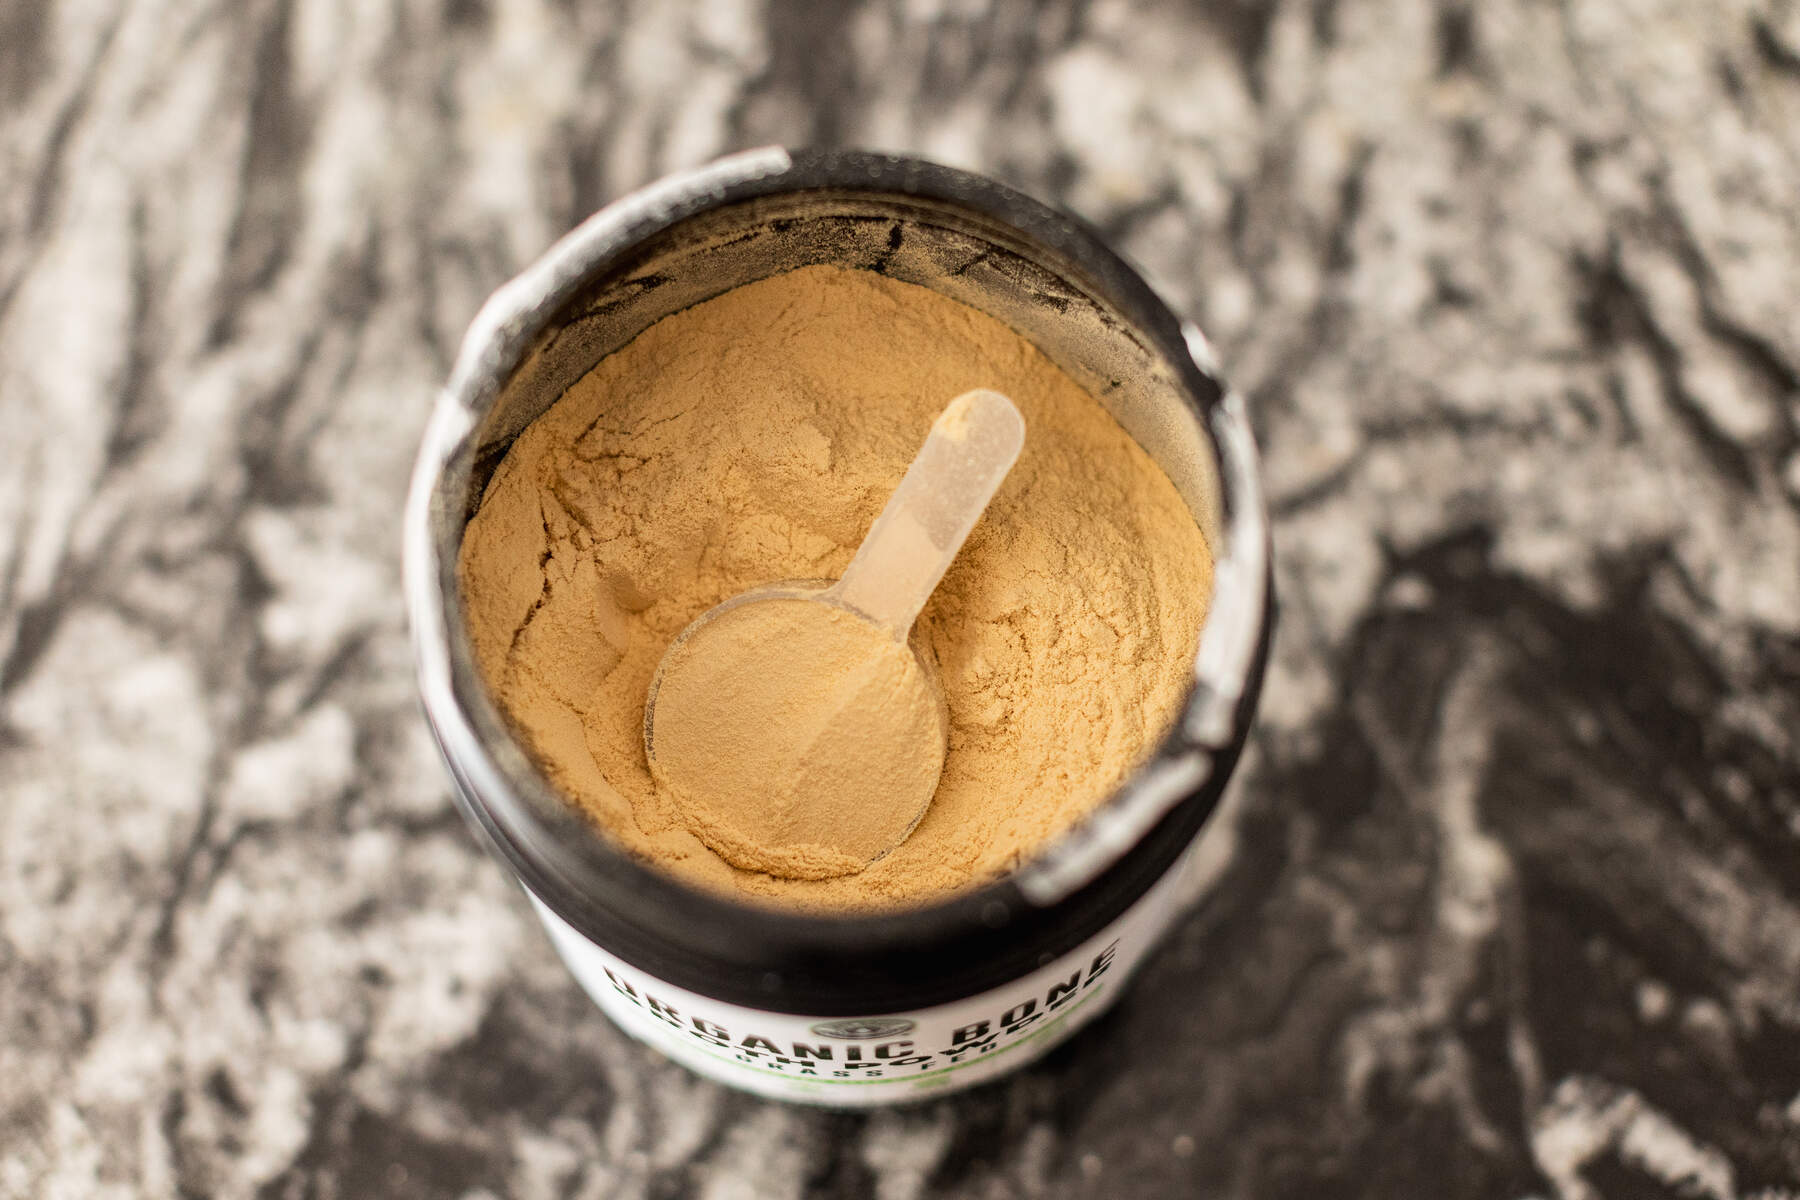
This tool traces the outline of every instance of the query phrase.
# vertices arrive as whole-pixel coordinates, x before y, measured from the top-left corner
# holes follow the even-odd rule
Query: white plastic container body
[[[708,1079],[772,1099],[845,1108],[865,1108],[920,1101],[975,1086],[1021,1068],[1062,1043],[1109,1008],[1179,912],[1180,881],[1188,855],[1167,876],[1104,929],[1062,957],[1003,986],[952,1003],[854,1018],[829,1018],[763,1011],[726,1003],[673,986],[627,964],[577,932],[533,896],[531,900],[561,958],[599,1007],[626,1032]]]

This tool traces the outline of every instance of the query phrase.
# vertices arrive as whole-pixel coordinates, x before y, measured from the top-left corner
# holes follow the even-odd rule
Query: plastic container
[[[425,435],[405,520],[406,588],[425,711],[452,775],[459,806],[492,852],[519,880],[574,975],[619,1025],[700,1074],[779,1099],[858,1107],[909,1101],[964,1088],[1025,1065],[1108,1006],[1177,913],[1183,871],[1238,758],[1257,695],[1272,622],[1267,528],[1253,443],[1240,402],[1219,384],[1208,348],[1088,226],[993,181],[917,160],[852,152],[804,153],[771,148],[737,155],[667,178],[596,213],[491,298],[472,324]],[[1011,324],[1096,395],[1167,473],[1193,512],[1215,555],[1215,586],[1183,715],[1149,760],[1089,818],[1010,876],[928,907],[880,915],[813,916],[748,905],[683,885],[612,847],[555,793],[507,730],[474,664],[458,600],[455,566],[464,526],[512,439],[601,358],[662,317],[757,278],[818,261],[867,268],[935,289]]]

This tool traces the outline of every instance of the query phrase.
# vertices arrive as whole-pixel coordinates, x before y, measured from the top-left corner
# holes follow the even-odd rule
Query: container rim
[[[491,297],[474,318],[426,428],[404,515],[404,585],[424,712],[452,774],[463,815],[525,887],[566,924],[626,962],[688,990],[757,1008],[832,1016],[902,1011],[973,994],[1049,961],[1100,929],[1166,873],[1212,813],[1242,746],[1260,687],[1273,615],[1268,529],[1252,435],[1241,399],[1221,386],[1212,350],[1197,329],[1180,321],[1142,278],[1085,223],[985,177],[912,158],[855,151],[792,151],[773,147],[740,153],[663,179],[596,212]],[[996,220],[1057,260],[1070,278],[1126,316],[1175,372],[1183,399],[1215,454],[1221,509],[1212,596],[1194,662],[1194,685],[1180,718],[1148,760],[1088,818],[1010,875],[922,907],[872,913],[816,914],[744,903],[679,882],[595,836],[517,746],[479,678],[462,630],[454,570],[463,496],[447,494],[447,482],[467,479],[468,439],[541,332],[630,248],[701,213],[759,197],[809,191],[924,199]]]

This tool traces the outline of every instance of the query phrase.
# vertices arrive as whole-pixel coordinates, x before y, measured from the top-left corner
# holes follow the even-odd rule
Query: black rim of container
[[[453,777],[459,808],[489,847],[552,914],[616,958],[680,989],[754,1009],[833,1018],[914,1010],[976,995],[1044,966],[1101,931],[1167,873],[1214,810],[1241,749],[1258,693],[1269,640],[1270,611],[1266,602],[1254,632],[1257,642],[1226,744],[1211,748],[1207,777],[1090,883],[1045,906],[1032,902],[1010,876],[926,907],[866,915],[815,915],[756,906],[683,885],[609,844],[563,802],[512,741],[469,656],[456,600],[455,555],[461,527],[445,545],[429,535],[434,579],[412,596],[419,655],[447,657],[450,696],[426,700],[426,715]],[[664,182],[656,202],[613,217],[608,236],[550,250],[538,292],[479,346],[467,343],[443,402],[482,412],[541,331],[555,324],[572,302],[630,257],[633,248],[703,212],[770,195],[803,192],[857,193],[945,204],[996,222],[1056,259],[1060,271],[1115,307],[1172,366],[1217,455],[1221,384],[1194,361],[1179,320],[1144,281],[1085,223],[985,177],[914,159],[851,151],[795,152],[781,166],[728,178],[680,176]],[[428,511],[463,513],[470,454],[461,444],[442,447],[432,468]],[[1222,524],[1229,525],[1236,506],[1258,502],[1237,492],[1221,469]],[[1158,758],[1190,749],[1177,726],[1159,746]],[[434,604],[435,639],[420,636],[419,604]]]

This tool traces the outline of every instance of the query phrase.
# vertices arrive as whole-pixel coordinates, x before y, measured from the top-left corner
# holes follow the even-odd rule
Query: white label
[[[1050,964],[983,994],[924,1009],[835,1018],[773,1013],[725,1003],[675,987],[626,964],[575,931],[532,897],[562,959],[596,1002],[621,1028],[696,1072],[723,1083],[771,1098],[845,1107],[875,1106],[922,1099],[979,1084],[1035,1060],[1106,1009],[1169,922],[1186,854],[1143,897],[1097,934]]]

